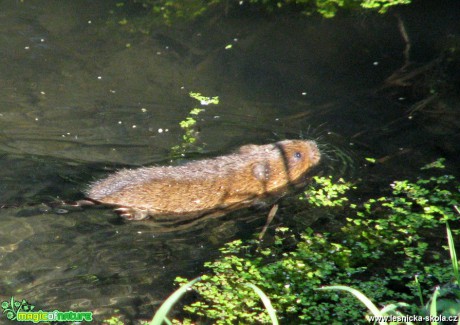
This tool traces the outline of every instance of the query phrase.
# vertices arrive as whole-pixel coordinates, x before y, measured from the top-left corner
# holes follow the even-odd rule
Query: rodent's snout
[[[315,165],[319,163],[321,156],[321,154],[317,145],[316,142],[312,141],[307,142],[309,143],[310,151],[309,149],[310,155],[310,160],[312,163],[312,165]]]

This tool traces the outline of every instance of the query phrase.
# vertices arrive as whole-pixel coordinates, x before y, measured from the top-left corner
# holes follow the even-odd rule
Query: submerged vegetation
[[[441,315],[450,316],[459,314],[460,289],[458,281],[458,268],[452,236],[449,240],[451,262],[443,249],[445,240],[437,235],[449,222],[458,230],[460,216],[456,209],[460,202],[460,186],[453,176],[442,174],[443,164],[441,160],[424,168],[423,173],[430,173],[414,182],[406,180],[393,182],[388,195],[369,199],[361,203],[352,199],[346,191],[356,191],[356,186],[342,180],[335,184],[328,178],[317,177],[303,197],[312,203],[312,209],[323,209],[337,216],[345,216],[345,222],[339,231],[319,234],[310,228],[298,235],[286,228],[278,228],[273,242],[269,243],[233,241],[221,249],[222,257],[204,265],[209,270],[193,287],[198,294],[198,299],[183,308],[191,317],[174,323],[188,324],[203,318],[218,324],[251,323],[272,323],[272,319],[260,301],[260,296],[248,284],[255,285],[269,297],[281,323],[366,323],[366,307],[354,296],[337,290],[347,290],[364,300],[378,302],[385,315]],[[337,286],[331,291],[317,290],[324,286]],[[188,279],[176,278],[178,284],[188,283]],[[435,286],[443,285],[434,291]]]

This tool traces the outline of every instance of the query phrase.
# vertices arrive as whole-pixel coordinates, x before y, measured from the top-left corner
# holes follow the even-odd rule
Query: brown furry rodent
[[[273,144],[261,145],[245,145],[232,154],[215,158],[192,162],[173,167],[146,167],[133,170],[121,170],[105,179],[93,183],[86,194],[90,199],[100,203],[115,206],[122,216],[131,220],[140,220],[150,216],[167,216],[171,217],[194,216],[209,214],[221,214],[257,203],[267,197],[284,195],[289,187],[303,182],[305,174],[320,161],[320,152],[315,142],[303,140],[285,140]]]

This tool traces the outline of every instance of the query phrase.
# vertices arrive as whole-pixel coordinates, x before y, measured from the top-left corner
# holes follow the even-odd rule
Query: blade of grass
[[[404,314],[398,311],[397,308],[402,307],[409,307],[410,305],[406,303],[402,302],[398,302],[386,306],[381,309],[380,312],[383,315],[387,315],[392,312],[395,315],[400,316],[404,316]],[[410,325],[414,325],[414,323],[412,322],[403,322],[405,323],[400,323],[403,324]]]
[[[247,286],[250,287],[258,294],[262,301],[271,319],[273,325],[277,325],[279,324],[276,316],[276,312],[272,305],[270,300],[266,294],[259,288],[253,284],[249,283],[248,282]]]
[[[448,223],[446,223],[446,229],[447,233],[449,250],[451,258],[454,276],[457,282],[457,284],[460,284],[460,278],[458,261],[454,244],[454,241],[452,233],[450,227]]]
[[[380,311],[372,302],[369,298],[359,291],[355,289],[345,286],[326,286],[328,287],[324,287],[316,289],[317,290],[330,290],[328,291],[339,290],[346,291],[352,294],[356,297],[371,311],[374,316],[379,317],[383,317],[383,315]],[[379,322],[379,324],[386,324],[386,322],[381,321],[383,322]]]
[[[168,297],[163,303],[157,311],[154,316],[149,325],[161,325],[164,321],[171,325],[171,323],[166,317],[170,310],[173,306],[188,289],[194,284],[202,278],[199,277],[193,280],[192,280],[181,287]]]
[[[417,287],[418,295],[422,308],[424,305],[423,296],[421,286],[418,280],[418,275],[415,275],[415,282]]]
[[[440,286],[436,287],[434,294],[433,292],[432,300],[430,306],[430,316],[432,316],[434,318],[438,317],[437,316],[437,298],[439,294],[440,288],[438,287]],[[432,323],[431,321],[431,325],[436,325],[438,324],[437,321],[433,321]]]
[[[400,307],[406,307],[410,306],[409,304],[402,302],[396,302],[398,303],[393,303],[386,306],[382,308],[379,312],[383,315],[387,314],[391,312],[395,312],[398,313],[398,311],[396,309]]]

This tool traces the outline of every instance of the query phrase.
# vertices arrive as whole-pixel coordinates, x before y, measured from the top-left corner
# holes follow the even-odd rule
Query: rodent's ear
[[[240,154],[243,154],[250,153],[255,150],[258,146],[253,144],[247,144],[249,145],[245,145],[239,148],[237,152]]]
[[[265,182],[269,180],[270,176],[270,167],[268,163],[259,162],[254,165],[252,171],[253,174],[256,179],[262,182]]]

